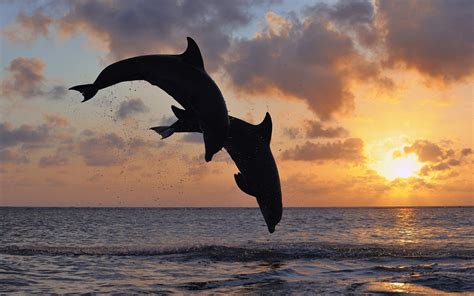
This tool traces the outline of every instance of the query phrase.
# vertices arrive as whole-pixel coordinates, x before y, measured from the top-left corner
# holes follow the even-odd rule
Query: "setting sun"
[[[402,154],[397,150],[386,153],[385,158],[381,161],[374,163],[373,167],[378,174],[382,176],[391,181],[397,178],[407,178],[416,176],[417,172],[421,169],[422,165],[418,160],[416,154]]]

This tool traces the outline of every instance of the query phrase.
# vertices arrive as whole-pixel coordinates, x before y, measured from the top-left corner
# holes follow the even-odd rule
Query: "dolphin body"
[[[234,175],[237,186],[244,192],[256,198],[270,233],[275,232],[275,226],[280,222],[282,214],[282,197],[280,181],[277,167],[270,148],[270,144],[272,131],[272,121],[269,113],[267,112],[263,121],[259,125],[254,125],[235,117],[229,116],[230,121],[229,136],[224,143],[224,148],[235,163],[240,172]],[[191,111],[182,109],[172,106],[172,110],[178,119],[175,123],[170,126],[161,126],[150,128],[162,136],[163,140],[176,132],[180,133],[187,132],[201,132],[197,118]]]
[[[82,93],[84,97],[83,102],[90,100],[100,90],[124,81],[143,80],[162,89],[171,96],[187,110],[192,110],[195,115],[197,127],[203,134],[205,145],[205,161],[210,161],[215,153],[222,149],[229,132],[229,118],[227,108],[223,97],[218,87],[205,70],[203,60],[198,46],[192,38],[187,37],[188,46],[185,52],[178,55],[153,55],[139,56],[119,61],[106,67],[92,84],[79,85],[69,88]]]

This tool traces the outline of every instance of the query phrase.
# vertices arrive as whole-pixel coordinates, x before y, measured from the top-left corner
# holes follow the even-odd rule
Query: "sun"
[[[412,153],[408,154],[403,154],[398,150],[394,149],[386,153],[385,157],[380,161],[373,163],[372,168],[380,175],[391,181],[397,178],[408,178],[416,176],[422,165],[418,160],[416,155]]]

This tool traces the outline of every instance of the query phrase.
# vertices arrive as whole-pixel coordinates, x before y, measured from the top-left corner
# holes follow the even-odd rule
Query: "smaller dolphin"
[[[90,100],[100,90],[124,81],[143,80],[162,89],[171,96],[186,109],[192,110],[195,115],[200,130],[203,134],[205,145],[205,161],[211,161],[214,154],[222,149],[229,130],[229,120],[228,113],[224,99],[217,85],[207,73],[204,68],[204,63],[198,46],[192,38],[187,37],[188,47],[184,53],[177,55],[153,55],[139,56],[119,61],[110,65],[103,70],[92,84],[79,85],[69,88],[84,94],[83,102]]]
[[[280,181],[277,167],[270,148],[270,144],[272,131],[272,121],[269,113],[266,113],[264,120],[259,125],[253,125],[235,117],[229,116],[230,121],[229,136],[224,143],[224,148],[235,163],[240,172],[234,175],[235,182],[240,189],[247,194],[255,197],[266,222],[269,232],[273,234],[276,225],[280,222],[282,215],[282,197]],[[192,111],[182,109],[172,106],[172,110],[178,120],[170,126],[161,126],[150,128],[162,136],[163,139],[169,137],[174,133],[193,132],[200,132],[199,125],[197,118]]]

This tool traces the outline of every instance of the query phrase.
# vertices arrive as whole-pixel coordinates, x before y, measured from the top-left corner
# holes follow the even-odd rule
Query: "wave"
[[[0,254],[30,256],[41,255],[62,256],[158,256],[168,260],[183,259],[189,260],[198,259],[207,259],[215,261],[269,261],[324,258],[333,259],[350,259],[381,258],[385,257],[396,258],[430,259],[435,258],[468,259],[474,259],[474,250],[462,248],[429,248],[425,246],[393,246],[371,245],[356,245],[321,243],[303,244],[256,244],[244,246],[204,245],[198,245],[185,247],[161,248],[155,246],[141,247],[119,246],[69,246],[4,246],[0,247]]]

